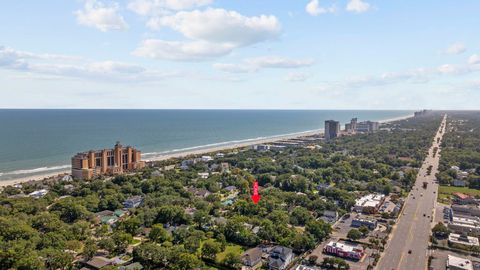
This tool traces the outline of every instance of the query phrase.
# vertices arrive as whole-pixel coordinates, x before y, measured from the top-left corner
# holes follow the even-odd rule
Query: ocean
[[[361,121],[368,120],[380,121],[413,114],[413,111],[360,110],[356,111],[352,110],[84,110],[0,109],[0,181],[68,170],[71,157],[76,153],[92,149],[112,148],[116,141],[139,148],[147,159],[158,155],[238,142],[312,130],[322,129],[325,120],[332,119],[345,123],[355,116]]]

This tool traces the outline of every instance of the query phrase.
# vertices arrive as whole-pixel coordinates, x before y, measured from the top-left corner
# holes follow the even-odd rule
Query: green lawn
[[[133,239],[131,244],[135,246],[136,245],[140,244],[141,242],[141,240],[139,239]]]
[[[450,203],[451,201],[451,195],[456,192],[458,192],[474,196],[480,196],[480,190],[468,188],[469,187],[463,187],[443,186],[439,186],[438,195],[438,201],[444,203]]]
[[[480,196],[480,190],[468,188],[469,187],[462,187],[444,186],[439,186],[439,193],[446,194],[451,194],[455,192],[458,192],[467,194],[475,196]]]
[[[232,252],[239,255],[240,256],[244,251],[243,247],[242,247],[238,245],[228,245],[227,247],[226,245],[225,251],[222,252],[217,254],[216,259],[217,262],[221,262],[225,257],[227,253]]]

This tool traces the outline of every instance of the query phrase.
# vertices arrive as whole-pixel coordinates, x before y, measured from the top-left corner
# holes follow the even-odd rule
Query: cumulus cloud
[[[152,16],[169,14],[171,11],[175,11],[186,10],[199,7],[208,5],[214,2],[212,0],[133,0],[129,2],[128,7],[129,9],[138,14],[144,16]]]
[[[179,72],[164,72],[156,70],[149,70],[141,66],[134,64],[112,61],[93,61],[79,57],[71,56],[48,54],[37,54],[29,52],[19,51],[11,48],[0,46],[0,68],[32,73],[65,77],[87,79],[117,81],[128,81],[132,82],[151,81],[161,80],[170,77],[179,76]]]
[[[266,68],[276,68],[289,69],[305,67],[310,66],[314,63],[314,59],[295,59],[287,58],[276,56],[264,56],[260,57],[245,59],[241,64],[223,63],[218,63],[214,64],[214,68],[225,72],[236,73],[242,73],[255,72],[261,69]]]
[[[445,51],[445,53],[449,54],[453,54],[456,55],[464,53],[466,50],[466,48],[464,44],[459,42],[456,42],[448,47]]]
[[[83,10],[77,10],[74,14],[76,15],[77,21],[80,25],[96,28],[101,31],[104,32],[112,30],[126,30],[128,26],[123,17],[118,13],[119,9],[119,5],[117,3],[113,3],[109,5],[103,3],[96,0],[86,0],[84,6]]]
[[[231,44],[235,46],[247,46],[259,42],[272,39],[277,38],[280,33],[280,24],[277,18],[271,15],[263,15],[250,17],[244,16],[235,11],[229,11],[222,9],[214,9],[210,8],[203,11],[196,10],[194,11],[183,11],[171,16],[161,17],[151,20],[148,25],[154,29],[158,29],[163,26],[167,26],[181,33],[189,39],[200,40],[217,43],[224,43]]]
[[[196,61],[226,55],[235,49],[278,38],[281,31],[281,26],[277,18],[271,15],[265,15],[246,17],[235,11],[229,11],[222,9],[215,9],[209,8],[203,11],[196,10],[192,11],[182,11],[170,16],[158,17],[154,17],[148,22],[148,26],[154,29],[159,29],[163,27],[168,27],[182,34],[188,40],[184,41],[169,41],[156,39],[151,39],[143,41],[139,48],[135,49],[134,55],[149,57],[160,59],[179,60],[191,60]]]
[[[319,3],[319,0],[312,0],[306,5],[305,10],[308,14],[309,14],[313,16],[317,16],[321,14],[329,13],[333,13],[335,12],[335,8],[334,6],[328,7],[330,8],[321,7]]]
[[[350,12],[361,13],[368,11],[371,7],[372,6],[368,3],[361,0],[350,0],[347,5],[346,8],[346,10]]]
[[[480,55],[476,54],[474,54],[470,56],[468,60],[468,63],[471,65],[480,64]]]

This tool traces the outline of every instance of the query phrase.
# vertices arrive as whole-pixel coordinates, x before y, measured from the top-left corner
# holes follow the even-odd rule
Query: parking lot
[[[435,250],[430,250],[430,255],[434,257],[433,258],[431,262],[431,268],[429,269],[436,270],[446,270],[446,265],[448,254],[458,257],[470,259],[475,266],[475,262],[480,262],[480,258],[475,257],[462,254],[460,254],[450,251],[438,249],[433,249]],[[476,263],[479,265],[480,267],[480,263]],[[476,269],[478,268],[473,268]]]
[[[346,239],[348,232],[354,227],[351,227],[352,220],[357,217],[362,216],[359,214],[354,212],[349,215],[345,216],[335,223],[332,227],[333,230],[330,239],[324,241],[313,250],[310,256],[314,255],[318,257],[317,263],[321,263],[325,257],[335,257],[323,253],[324,247],[331,241],[338,241],[341,239]],[[372,254],[377,251],[366,247],[365,251],[365,255],[360,261],[346,260],[349,264],[351,269],[358,270],[362,270],[367,269],[368,265],[374,261]],[[386,225],[381,223],[380,223],[375,230],[369,233],[368,237],[360,239],[358,240],[365,243],[369,243],[368,241],[369,237],[382,237],[386,235]]]

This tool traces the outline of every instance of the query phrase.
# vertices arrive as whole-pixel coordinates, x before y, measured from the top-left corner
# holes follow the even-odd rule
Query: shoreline
[[[200,146],[187,148],[183,152],[181,148],[179,151],[172,150],[170,151],[158,152],[158,155],[145,159],[146,162],[162,161],[174,158],[180,158],[192,155],[198,155],[207,153],[216,152],[251,146],[257,144],[273,143],[273,142],[304,137],[306,136],[319,135],[323,134],[324,129],[317,129],[308,131],[298,132],[255,139],[249,139],[227,142],[213,143],[204,147]],[[50,173],[46,173],[10,179],[0,180],[0,188],[30,182],[46,180],[52,178],[71,173],[70,170],[63,170]],[[377,121],[380,123],[387,123],[412,118],[413,114],[402,116]]]

